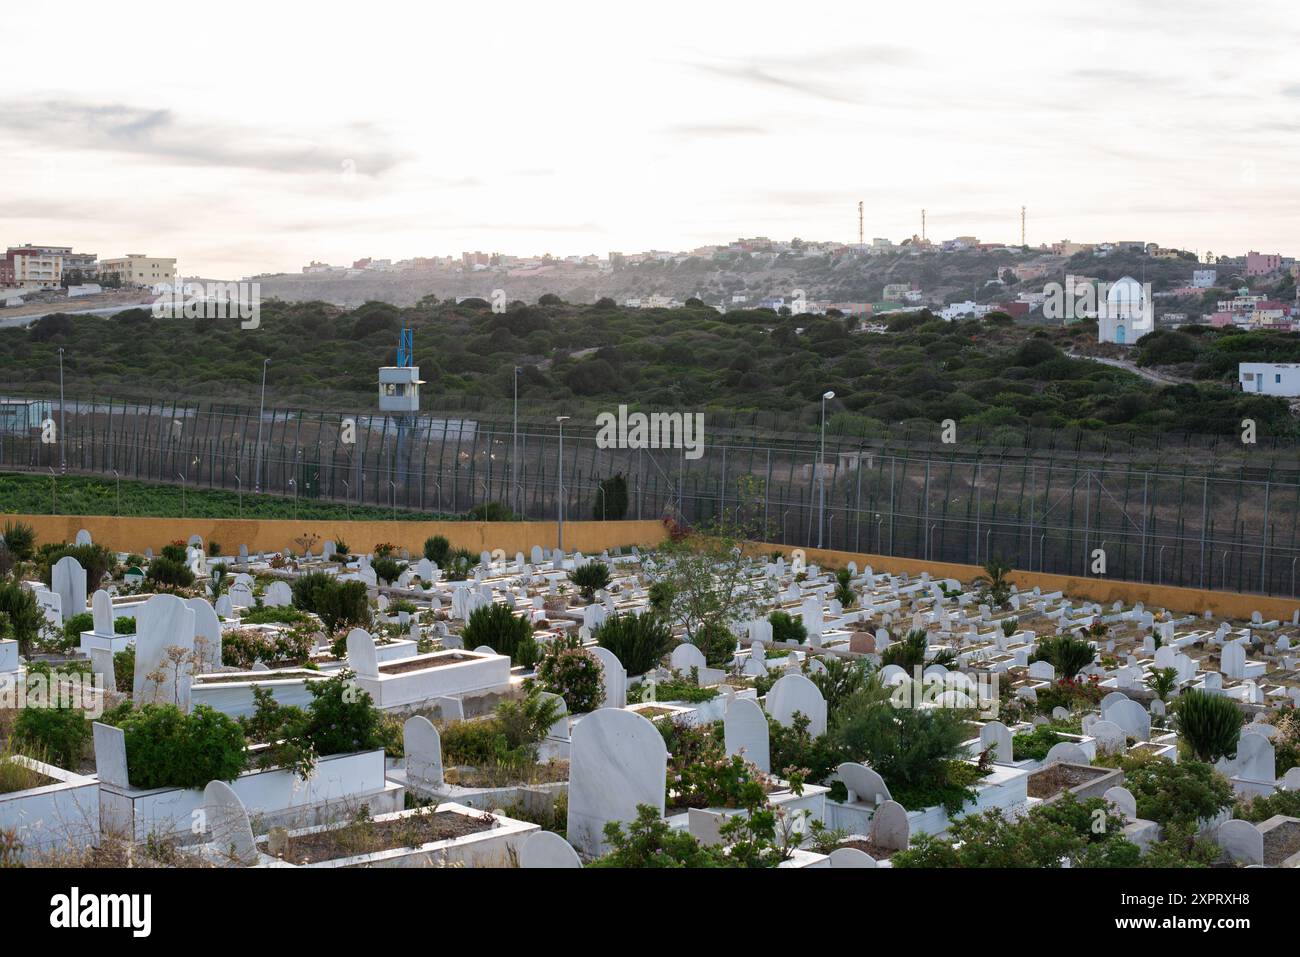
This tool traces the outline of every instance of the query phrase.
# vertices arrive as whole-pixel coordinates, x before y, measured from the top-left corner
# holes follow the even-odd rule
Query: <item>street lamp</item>
[[[51,475],[51,484],[52,506],[51,515],[57,514],[57,474],[52,467],[47,467]]]
[[[518,378],[523,369],[516,365],[513,370],[513,424],[511,461],[512,465],[512,485],[514,489],[513,511],[518,515],[519,507],[518,482]]]
[[[115,474],[116,494],[116,504],[115,511],[118,516],[120,516],[120,475],[117,469],[112,469],[114,476]]]
[[[234,477],[237,483],[237,492],[238,514],[241,519],[242,517],[242,480],[238,473],[234,473]]]
[[[835,391],[826,391],[821,398],[821,433],[819,463],[818,467],[819,479],[819,513],[817,547],[821,549],[823,542],[825,481],[824,465],[825,453],[825,415],[826,401],[835,398]]]
[[[60,452],[60,472],[66,472],[65,438],[64,385],[63,357],[65,351],[63,347],[58,347],[59,365],[60,395],[60,417],[59,430]]]
[[[264,359],[261,392],[261,399],[259,409],[258,432],[256,455],[255,484],[254,493],[260,493],[261,464],[262,456],[262,435],[267,371],[271,358]]]
[[[563,531],[564,509],[563,476],[563,424],[571,417],[562,415],[555,417],[559,427],[559,439],[557,469],[557,548],[563,552]]]
[[[181,480],[182,502],[182,517],[185,517],[186,513],[186,503],[185,488],[186,476],[180,473],[176,473],[178,478]]]

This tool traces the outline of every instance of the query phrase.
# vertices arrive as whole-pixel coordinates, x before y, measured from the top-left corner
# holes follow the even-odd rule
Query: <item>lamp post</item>
[[[242,480],[238,473],[234,473],[234,477],[237,483],[237,492],[238,516],[242,519]]]
[[[260,493],[261,466],[262,456],[262,435],[267,371],[271,358],[264,359],[261,392],[261,397],[259,409],[258,434],[256,454],[255,485],[254,489],[255,493]]]
[[[559,427],[559,437],[557,471],[557,548],[563,552],[564,492],[563,487],[563,424],[571,417],[562,415],[555,417]]]
[[[57,514],[57,474],[53,468],[49,467],[51,478],[51,484],[52,506],[51,515]]]
[[[186,477],[181,473],[176,473],[178,478],[181,480],[182,502],[182,517],[185,517],[186,513],[186,492],[185,487]]]
[[[827,391],[821,396],[821,432],[818,470],[819,484],[819,512],[817,546],[820,550],[823,544],[825,481],[824,467],[825,451],[825,415],[826,401],[835,397],[835,392]]]
[[[117,469],[112,469],[115,478],[116,492],[116,500],[115,513],[120,517],[120,474]]]
[[[513,510],[518,515],[519,509],[518,478],[518,379],[522,369],[516,365],[513,370],[513,423],[511,463],[512,467],[512,485],[514,493]]]
[[[63,365],[64,347],[58,349],[59,360],[60,406],[59,438],[60,446],[60,472],[66,472],[65,437],[65,427],[64,374]]]

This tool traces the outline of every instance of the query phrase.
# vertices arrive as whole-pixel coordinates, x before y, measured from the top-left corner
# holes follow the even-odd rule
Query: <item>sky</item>
[[[1018,241],[1020,206],[1028,206],[1027,241],[1136,239],[1221,255],[1257,250],[1299,255],[1300,179],[1300,26],[1289,4],[1146,0],[1142,4],[749,2],[419,4],[383,1],[314,4],[127,2],[113,8],[72,0],[53,19],[39,3],[5,7],[0,81],[0,244],[66,244],[104,258],[129,253],[178,257],[181,274],[226,278],[298,269],[309,262],[458,254],[463,250],[553,255],[686,249],[746,236],[856,241],[858,201],[864,202],[866,239],[918,234],[923,207],[931,240],[971,234],[985,241]]]

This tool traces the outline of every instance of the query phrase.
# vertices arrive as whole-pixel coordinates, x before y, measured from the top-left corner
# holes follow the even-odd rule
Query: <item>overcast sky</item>
[[[183,273],[227,277],[372,256],[393,259],[473,250],[555,254],[685,248],[752,235],[855,241],[858,200],[866,202],[866,235],[900,239],[918,231],[925,206],[931,239],[970,234],[985,240],[1018,241],[1020,205],[1029,206],[1028,241],[1138,239],[1215,253],[1300,252],[1300,66],[1297,18],[1287,2],[1211,3],[1192,0],[1073,4],[1019,3],[591,3],[249,3],[227,0],[219,5],[161,2],[26,4],[5,6],[0,86],[0,243],[66,244],[106,257],[131,252],[177,256]]]

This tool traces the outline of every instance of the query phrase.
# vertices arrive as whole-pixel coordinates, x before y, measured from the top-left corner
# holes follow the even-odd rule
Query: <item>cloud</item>
[[[664,128],[662,132],[666,135],[683,139],[712,139],[742,136],[763,135],[769,132],[765,127],[753,124],[716,124],[700,123],[698,124],[677,124]]]
[[[380,143],[381,136],[369,124],[353,124],[332,133],[298,136],[227,124],[207,123],[163,109],[150,109],[118,103],[90,103],[71,100],[48,99],[41,101],[0,101],[0,129],[41,146],[64,150],[108,151],[192,165],[290,173],[337,173],[344,169],[372,177],[387,172],[405,158]]]

